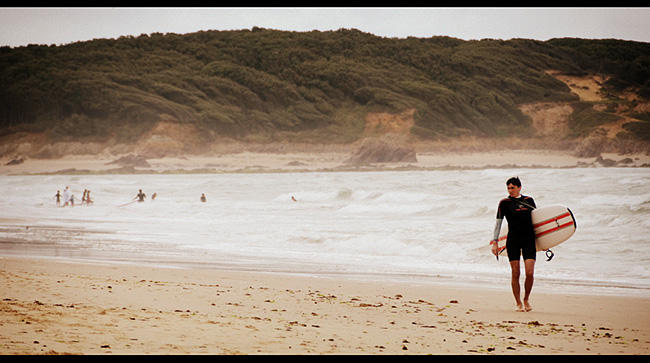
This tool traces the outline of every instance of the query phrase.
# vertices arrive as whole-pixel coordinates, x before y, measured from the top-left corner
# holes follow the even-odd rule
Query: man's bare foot
[[[517,308],[516,311],[519,312],[525,312],[526,310],[525,311],[522,305],[523,304],[517,304]]]
[[[532,307],[530,305],[527,301],[524,301],[525,311],[527,312],[532,311]]]

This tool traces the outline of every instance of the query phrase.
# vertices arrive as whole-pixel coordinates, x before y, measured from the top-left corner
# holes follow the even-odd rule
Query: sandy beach
[[[1,291],[0,354],[228,354],[364,354],[469,354],[488,355],[527,354],[646,355],[650,348],[650,300],[636,297],[572,295],[538,293],[533,295],[531,313],[516,312],[509,289],[471,289],[440,284],[398,283],[248,272],[217,271],[202,269],[177,269],[130,265],[3,257],[0,261]]]
[[[345,170],[418,168],[422,169],[453,168],[520,167],[524,168],[539,167],[561,168],[574,167],[599,167],[605,165],[593,157],[581,158],[560,151],[522,150],[509,150],[504,151],[453,153],[455,152],[425,152],[417,153],[417,163],[381,163],[359,166],[344,163],[351,155],[344,152],[322,152],[318,153],[302,152],[271,153],[253,152],[230,153],[211,156],[168,157],[156,159],[145,159],[149,166],[133,168],[137,172],[238,172],[311,171],[336,171]],[[117,170],[124,167],[113,163],[119,157],[102,155],[71,155],[56,159],[41,159],[27,158],[21,163],[11,165],[12,158],[6,157],[0,159],[0,175],[47,173],[99,173]],[[632,155],[619,155],[611,153],[603,153],[601,158],[617,166],[638,167],[650,165],[650,155],[641,153]]]

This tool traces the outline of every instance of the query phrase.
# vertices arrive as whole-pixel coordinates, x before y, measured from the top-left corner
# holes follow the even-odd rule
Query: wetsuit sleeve
[[[503,220],[502,216],[501,218],[497,218],[496,220],[493,237],[492,241],[497,241],[499,237],[499,235],[501,228]]]
[[[493,235],[493,239],[491,240],[495,241],[498,240],[499,235],[503,220],[504,216],[502,212],[502,205],[503,199],[501,202],[500,200],[497,210],[496,221],[494,230]]]

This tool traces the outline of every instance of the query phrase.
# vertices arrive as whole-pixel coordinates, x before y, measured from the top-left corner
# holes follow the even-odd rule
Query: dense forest
[[[195,126],[206,141],[216,136],[244,140],[288,140],[299,137],[304,141],[345,143],[357,140],[363,131],[365,116],[370,112],[399,112],[414,110],[411,136],[424,140],[435,140],[464,135],[481,137],[528,136],[531,120],[518,109],[521,104],[536,102],[570,102],[575,104],[571,125],[573,136],[582,135],[602,123],[612,121],[607,112],[596,112],[579,100],[569,87],[545,71],[552,70],[572,75],[597,74],[608,77],[601,91],[613,94],[622,90],[632,90],[641,101],[650,98],[650,44],[617,40],[554,39],[545,41],[523,39],[501,40],[488,39],[466,41],[448,37],[414,38],[384,38],[352,29],[333,31],[290,32],[255,28],[241,31],[203,31],[189,34],[157,33],[55,45],[35,45],[0,48],[0,137],[27,132],[45,132],[51,140],[106,140],[111,138],[125,142],[133,141],[162,120]],[[634,119],[624,126],[635,139],[650,140],[650,120],[648,113],[626,115]]]

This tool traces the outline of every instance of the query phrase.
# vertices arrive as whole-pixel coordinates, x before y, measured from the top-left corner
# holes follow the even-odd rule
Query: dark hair
[[[506,183],[506,186],[510,184],[512,184],[517,187],[521,187],[521,182],[518,177],[513,177],[509,179],[508,179]]]

